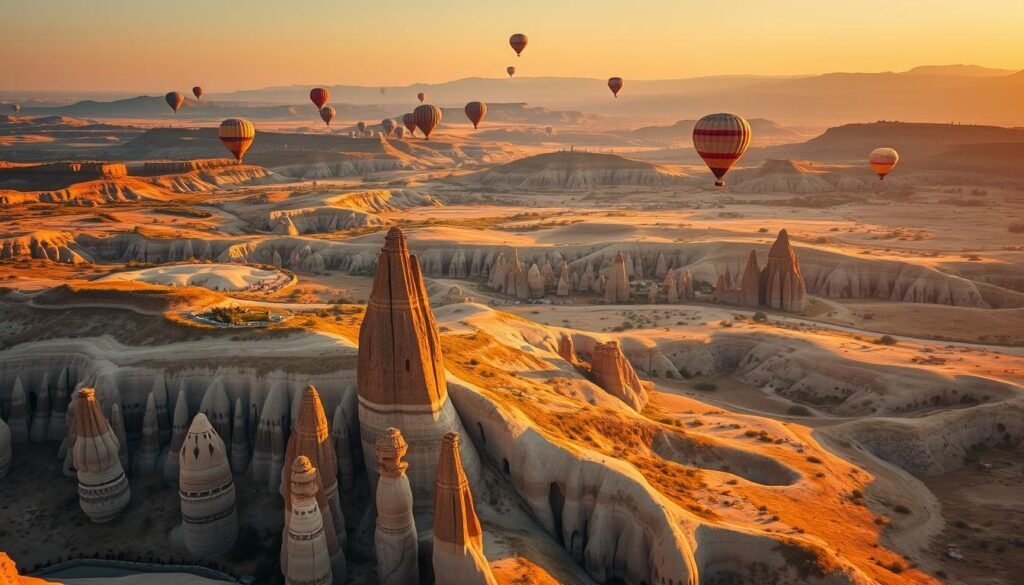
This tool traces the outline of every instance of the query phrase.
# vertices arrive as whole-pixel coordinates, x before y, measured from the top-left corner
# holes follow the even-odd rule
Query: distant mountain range
[[[618,100],[613,99],[603,79],[560,77],[526,77],[510,79],[469,78],[436,84],[417,84],[399,87],[328,86],[340,118],[377,118],[413,109],[418,91],[426,93],[428,103],[455,109],[474,99],[492,103],[518,103],[652,123],[697,118],[710,112],[731,111],[749,118],[767,118],[788,126],[817,127],[869,120],[898,120],[912,122],[954,122],[1011,126],[1024,125],[1024,73],[969,65],[921,66],[906,72],[848,73],[785,77],[729,76],[668,80],[627,80]],[[202,103],[187,101],[183,117],[212,117],[235,115],[269,118],[308,114],[308,86],[293,85],[206,95]],[[26,101],[25,113],[99,117],[169,117],[169,111],[160,96],[107,102],[85,101],[62,107],[41,107]]]

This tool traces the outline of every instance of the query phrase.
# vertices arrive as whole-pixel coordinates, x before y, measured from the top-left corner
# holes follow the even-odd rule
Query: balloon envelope
[[[877,148],[870,153],[869,158],[869,162],[875,172],[879,177],[881,181],[886,177],[898,163],[899,157],[897,151],[891,148]]]
[[[618,92],[623,88],[623,81],[621,77],[611,77],[608,81],[608,86],[611,91],[616,99]]]
[[[184,96],[179,92],[170,92],[165,95],[165,101],[172,109],[176,113],[180,110],[181,106],[184,101]]]
[[[410,134],[414,135],[417,128],[415,117],[413,113],[405,113],[402,119],[404,127],[408,130]]]
[[[329,91],[325,88],[321,87],[317,87],[312,89],[309,94],[310,100],[315,104],[318,109],[321,109],[328,102],[330,95]]]
[[[749,123],[742,117],[728,113],[719,113],[706,116],[699,120],[693,129],[693,143],[695,149],[716,177],[715,187],[724,187],[723,177],[745,152],[750,143],[752,135]]]
[[[399,138],[404,138],[407,133],[407,128],[403,126],[399,126],[395,131],[395,135]]]
[[[477,128],[479,123],[484,117],[487,111],[487,107],[485,103],[477,101],[467,103],[464,109],[466,115],[473,124],[475,129]]]
[[[425,99],[425,93],[421,92],[417,94],[417,96],[418,100],[422,103]]]
[[[442,113],[440,109],[432,105],[425,104],[417,107],[413,113],[415,124],[423,133],[426,139],[429,140],[430,134],[442,120]]]
[[[191,89],[194,96],[195,96],[197,100],[200,99],[204,92],[203,88],[200,86],[195,86]]]
[[[381,121],[381,126],[386,135],[392,135],[398,126],[397,122],[393,119],[388,118]]]
[[[509,66],[505,69],[507,73],[510,78],[514,76],[516,69],[514,66]]]
[[[336,111],[333,107],[327,106],[320,108],[320,118],[324,121],[326,125],[330,126],[331,121],[336,117]]]
[[[252,123],[247,120],[239,118],[231,118],[223,121],[218,128],[218,137],[225,146],[235,157],[237,161],[241,162],[245,153],[253,143],[255,135],[255,129]]]
[[[510,46],[514,49],[517,55],[521,55],[522,52],[525,48],[528,42],[527,36],[521,33],[517,33],[510,36],[509,42]]]

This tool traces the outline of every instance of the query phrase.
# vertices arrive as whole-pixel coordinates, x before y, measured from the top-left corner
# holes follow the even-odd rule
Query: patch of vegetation
[[[237,326],[247,325],[253,323],[268,322],[272,320],[272,314],[267,310],[242,307],[216,307],[200,315],[202,317],[220,323]]]
[[[712,392],[717,391],[718,388],[716,384],[709,382],[699,382],[694,384],[694,389],[707,392]]]
[[[768,319],[767,315],[764,312],[758,311],[753,314],[752,319],[754,322],[761,323],[766,322]]]
[[[889,335],[884,335],[875,341],[876,345],[877,344],[889,346],[897,345],[897,340],[893,336]]]
[[[811,416],[811,412],[807,407],[800,405],[791,405],[787,410],[787,414],[794,416]]]

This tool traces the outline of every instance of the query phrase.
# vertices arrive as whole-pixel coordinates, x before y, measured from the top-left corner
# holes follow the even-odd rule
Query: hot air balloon
[[[514,76],[516,69],[514,66],[508,66],[506,69],[507,75],[511,78]]]
[[[478,124],[485,116],[487,111],[487,107],[485,103],[477,101],[467,103],[464,109],[466,115],[474,125],[474,129],[478,128]]]
[[[184,96],[179,92],[170,92],[165,95],[165,101],[172,109],[176,113],[179,111],[184,101]]]
[[[227,149],[232,153],[238,162],[241,162],[244,155],[253,142],[255,135],[255,129],[252,123],[247,120],[239,118],[231,118],[223,121],[220,125],[218,131],[218,136]]]
[[[200,86],[195,86],[192,88],[192,92],[196,99],[199,100],[203,94],[204,92],[203,88]]]
[[[360,120],[357,124],[357,128],[360,134],[361,133],[365,133],[366,129],[366,123]]]
[[[415,117],[413,113],[405,113],[402,119],[404,127],[407,129],[410,134],[414,136],[417,126],[415,121]]]
[[[400,139],[404,139],[407,133],[407,128],[403,126],[399,126],[401,127],[397,127],[395,131],[395,135]]]
[[[510,46],[514,49],[517,54],[517,56],[521,56],[522,51],[524,50],[528,42],[526,35],[520,33],[516,33],[511,36],[509,40]]]
[[[553,136],[555,132],[554,128],[548,125],[545,129],[546,134],[549,136]]]
[[[423,103],[425,99],[425,93],[421,92],[417,94],[417,97],[420,102]]]
[[[397,122],[393,119],[388,118],[381,121],[381,126],[385,134],[389,136],[393,134],[398,126]]]
[[[426,139],[429,140],[430,134],[442,120],[442,113],[440,109],[432,105],[425,104],[416,107],[413,113],[415,124],[423,133]]]
[[[752,136],[750,125],[744,118],[730,113],[719,113],[705,116],[696,123],[692,135],[694,147],[716,178],[715,187],[724,187],[723,177],[745,152],[750,143]]]
[[[623,81],[621,77],[610,77],[607,84],[616,99],[618,92],[623,88]]]
[[[21,108],[22,107],[18,104],[13,104],[12,106],[12,110],[16,113],[20,112]]]
[[[870,153],[869,158],[869,163],[882,181],[887,176],[898,163],[899,157],[898,152],[891,148],[877,148]]]
[[[321,87],[317,87],[312,89],[309,94],[310,100],[315,104],[318,109],[322,109],[325,104],[329,101],[330,95],[329,91],[325,88]]]
[[[320,109],[320,115],[321,119],[325,122],[327,126],[330,126],[331,121],[336,117],[336,111],[333,107],[325,106]]]

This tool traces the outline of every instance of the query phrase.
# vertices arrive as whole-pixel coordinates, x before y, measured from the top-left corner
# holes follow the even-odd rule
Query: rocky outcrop
[[[618,341],[613,340],[603,343],[595,344],[591,359],[592,374],[597,385],[618,398],[638,411],[643,409],[649,398],[646,387],[641,382],[630,362],[626,359],[621,350]]]
[[[29,432],[29,441],[36,443],[41,443],[46,441],[51,411],[49,385],[49,376],[47,372],[36,391],[36,403],[31,422]]]
[[[572,337],[565,333],[563,333],[559,339],[557,354],[571,364],[577,364],[579,361],[578,357],[576,353]]]
[[[15,381],[10,396],[10,402],[8,418],[8,422],[11,432],[13,444],[21,444],[29,441],[28,400],[19,376]]]
[[[0,479],[8,474],[10,468],[12,457],[12,438],[9,426],[0,417]]]
[[[768,261],[760,276],[759,293],[759,301],[761,305],[790,312],[803,312],[806,307],[806,285],[800,270],[800,266],[788,237],[788,232],[782,228],[768,255]]]
[[[49,441],[61,441],[65,438],[67,431],[67,411],[69,403],[69,372],[67,368],[62,368],[59,376],[52,403],[52,409],[48,423],[47,436]]]
[[[347,491],[353,488],[355,476],[355,471],[351,441],[351,434],[346,414],[340,403],[335,410],[331,428],[331,434],[337,459],[337,465],[340,491]]]
[[[72,456],[78,479],[79,502],[82,510],[94,523],[101,523],[112,520],[128,505],[131,497],[128,481],[118,455],[119,443],[103,414],[93,388],[84,388],[78,392],[75,416],[75,437]]]
[[[691,300],[695,298],[695,292],[692,274],[688,269],[683,269],[678,275],[678,279],[677,290],[680,300]]]
[[[246,414],[242,407],[241,397],[236,398],[233,417],[232,430],[232,437],[230,457],[230,463],[233,474],[242,474],[247,470],[249,462],[249,447],[248,436],[246,430]]]
[[[180,469],[179,492],[182,518],[181,531],[181,541],[191,554],[201,558],[216,557],[228,552],[234,545],[238,532],[235,489],[224,443],[204,414],[200,411],[193,420],[178,455]]]
[[[378,582],[383,585],[398,585],[419,583],[418,550],[418,539],[413,512],[413,497],[406,471],[409,464],[402,460],[409,448],[398,429],[389,428],[379,436],[376,442],[376,451],[379,479],[376,490],[377,521],[374,540],[377,564]]]
[[[759,295],[760,269],[758,262],[756,251],[752,250],[750,254],[739,283],[740,291],[739,301],[741,306],[752,307],[758,306],[759,302]]]
[[[568,262],[562,262],[561,271],[557,282],[556,295],[560,297],[569,297],[573,288],[571,284],[571,278]]]
[[[545,292],[545,285],[538,265],[535,262],[530,268],[527,274],[527,284],[530,298],[540,298],[544,296]]]
[[[409,254],[405,236],[399,228],[393,228],[388,233],[378,260],[378,267],[366,312],[360,328],[357,371],[358,411],[363,455],[371,485],[376,485],[375,440],[390,427],[401,428],[409,443],[410,478],[417,512],[430,516],[437,459],[444,433],[461,430],[462,425],[448,398],[444,366],[438,330],[430,306],[417,259]],[[471,477],[478,472],[478,457],[470,444],[463,454]]]
[[[604,290],[604,298],[606,303],[613,304],[620,302],[627,302],[630,297],[630,287],[625,255],[621,252],[617,252],[611,269],[607,276],[607,280]]]
[[[335,581],[326,535],[330,528],[324,524],[318,502],[317,493],[322,490],[317,477],[317,471],[306,456],[298,456],[289,468],[288,494],[282,561],[282,571],[287,585],[327,585]],[[338,576],[337,582],[344,582],[344,574]]]
[[[198,411],[204,414],[219,436],[227,444],[231,443],[231,429],[232,423],[231,404],[222,381],[218,376],[205,392]]]
[[[659,289],[657,283],[652,283],[648,291],[648,302],[651,304],[656,304],[659,300]]]
[[[148,396],[144,416],[141,442],[135,456],[132,466],[133,473],[137,476],[144,476],[152,474],[157,470],[157,465],[160,452],[159,433],[155,397],[152,392]]]
[[[128,444],[124,421],[119,403],[115,401],[110,408],[110,426],[118,442],[118,457],[123,469],[127,472],[130,467],[130,462],[128,454]]]
[[[189,421],[189,414],[185,392],[179,392],[174,409],[172,431],[168,455],[165,459],[163,474],[165,481],[178,481],[180,472],[178,454],[181,449],[188,431]]]
[[[459,180],[472,185],[522,190],[529,192],[548,189],[582,191],[598,187],[619,186],[661,186],[677,184],[686,177],[679,172],[645,162],[634,160],[611,154],[563,151],[541,154],[525,158],[470,175]]]
[[[459,450],[459,433],[449,432],[444,435],[437,468],[434,504],[435,508],[433,539],[433,567],[436,585],[497,585],[483,552],[482,530],[476,512],[468,479],[463,470]]]

